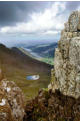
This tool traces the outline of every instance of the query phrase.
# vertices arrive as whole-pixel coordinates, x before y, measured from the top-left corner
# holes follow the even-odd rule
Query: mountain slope
[[[5,77],[9,80],[15,81],[20,88],[21,86],[21,88],[25,94],[27,98],[30,98],[35,96],[40,88],[47,87],[48,83],[49,85],[50,75],[50,71],[52,67],[48,64],[46,64],[42,62],[36,60],[28,56],[21,52],[18,48],[14,48],[10,49],[5,47],[4,45],[0,45],[0,65],[4,73]],[[40,75],[40,79],[35,81],[30,81],[26,80],[26,76],[31,75],[36,75],[34,74],[38,74]]]
[[[31,52],[37,54],[39,57],[40,55],[40,60],[43,62],[45,62],[51,65],[55,64],[53,62],[54,55],[55,49],[56,47],[57,49],[57,42],[49,44],[44,44],[32,46],[26,47],[26,48],[30,49]]]
[[[55,41],[55,43],[44,45],[40,45],[27,47],[30,49],[34,52],[39,54],[40,56],[45,57],[52,57],[53,59],[55,48],[57,48],[57,43]]]

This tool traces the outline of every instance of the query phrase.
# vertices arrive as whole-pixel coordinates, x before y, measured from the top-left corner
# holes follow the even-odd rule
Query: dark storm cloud
[[[38,12],[43,10],[47,7],[49,7],[50,2],[27,2],[29,1],[25,2],[26,1],[22,2],[12,2],[8,1],[10,2],[4,2],[6,1],[2,2],[0,0],[0,26],[14,25],[16,22],[23,22],[28,20],[29,19],[29,15],[28,17],[29,13],[35,12],[33,11]]]
[[[12,26],[14,25],[18,22],[25,22],[25,21],[27,22],[30,18],[29,14],[35,12],[39,12],[44,11],[45,8],[47,8],[51,7],[51,4],[55,3],[53,2],[45,2],[47,1],[43,2],[37,2],[39,1],[33,2],[29,1],[15,2],[16,1],[12,2],[8,1],[8,2],[3,1],[2,3],[0,0],[0,26],[9,26],[7,25]],[[80,7],[80,2],[74,2],[70,1],[72,2],[66,2],[66,11],[70,11],[75,10],[79,5]]]

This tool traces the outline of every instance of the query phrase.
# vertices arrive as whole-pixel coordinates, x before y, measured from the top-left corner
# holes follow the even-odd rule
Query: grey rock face
[[[58,89],[65,95],[71,96],[76,98],[80,97],[80,13],[77,11],[73,12],[70,16],[68,21],[65,25],[64,31],[63,29],[61,33],[61,38],[58,44],[58,48],[56,48],[55,53],[54,65],[55,73],[55,78],[56,78],[53,82],[51,87],[49,88],[52,88],[54,92],[56,88],[57,89]]]

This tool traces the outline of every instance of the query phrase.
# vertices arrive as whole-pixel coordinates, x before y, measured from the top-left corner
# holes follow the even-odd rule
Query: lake
[[[28,80],[37,80],[41,77],[38,75],[30,75],[25,78]]]

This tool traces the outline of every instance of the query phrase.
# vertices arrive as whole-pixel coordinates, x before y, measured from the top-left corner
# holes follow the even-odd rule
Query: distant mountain
[[[29,98],[34,97],[37,93],[40,88],[47,87],[47,86],[49,83],[50,77],[50,73],[52,66],[43,62],[41,62],[37,60],[35,60],[35,59],[28,56],[17,48],[15,47],[10,49],[5,46],[1,44],[0,45],[0,66],[2,69],[5,76],[5,78],[7,78],[9,80],[15,81],[20,88],[21,86],[21,88],[25,94],[26,97]],[[37,73],[40,77],[40,79],[35,81],[28,81],[26,80],[26,76],[31,75],[37,75]]]
[[[55,41],[56,44],[57,40],[34,40],[30,41],[32,40],[28,40],[26,41],[25,39],[25,42],[20,40],[19,42],[13,44],[12,42],[11,46],[8,47],[14,47],[12,46],[17,47],[26,47],[24,48],[31,46],[46,45],[46,44],[49,45],[51,44]]]
[[[33,50],[32,51],[38,54],[42,57],[49,57],[47,58],[52,57],[53,58],[55,50],[56,47],[57,49],[57,43],[55,42],[56,43],[48,44],[43,44],[34,46],[30,46],[26,48]]]

